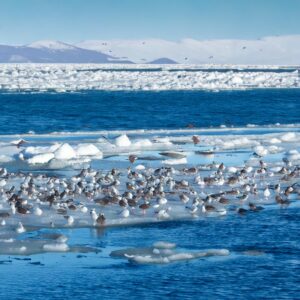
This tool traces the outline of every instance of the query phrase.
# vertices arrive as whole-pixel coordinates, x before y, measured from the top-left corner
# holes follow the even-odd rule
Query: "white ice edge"
[[[43,133],[30,133],[8,134],[0,134],[0,138],[10,138],[14,139],[25,138],[52,137],[61,137],[86,136],[92,136],[97,135],[101,136],[114,135],[120,135],[127,134],[125,135],[146,134],[168,134],[187,133],[194,134],[198,133],[202,133],[221,132],[219,133],[228,132],[243,131],[247,134],[247,131],[256,131],[258,132],[264,129],[277,130],[287,131],[294,130],[300,131],[300,123],[293,123],[289,124],[281,124],[259,125],[250,124],[245,126],[238,126],[240,127],[220,125],[219,127],[215,126],[214,127],[190,128],[168,129],[145,129],[109,130],[82,131],[66,131]]]
[[[16,147],[16,143],[21,140],[15,140],[16,136],[0,136],[0,161],[2,164],[11,163],[15,161],[24,162],[30,165],[35,165],[48,164],[53,168],[63,168],[69,165],[88,163],[92,160],[101,160],[104,156],[119,155],[124,157],[134,153],[138,157],[151,156],[155,156],[156,160],[160,158],[162,164],[169,165],[185,165],[191,163],[190,157],[191,153],[197,150],[205,150],[204,146],[219,151],[235,151],[238,149],[246,149],[263,157],[269,154],[283,153],[288,152],[284,155],[291,160],[295,161],[299,159],[299,153],[295,152],[298,146],[300,139],[299,127],[252,127],[250,128],[229,129],[221,128],[217,129],[195,130],[186,130],[130,131],[136,133],[131,135],[126,131],[127,134],[121,131],[121,135],[113,135],[118,131],[113,131],[114,134],[110,133],[113,137],[103,138],[103,132],[97,134],[92,132],[89,139],[83,136],[77,140],[68,140],[68,137],[79,136],[79,134],[24,135],[25,141],[20,148]],[[192,147],[192,136],[197,133],[201,138],[200,146],[203,148]],[[161,153],[168,150],[168,155]],[[55,141],[56,136],[61,138]],[[151,136],[151,134],[157,134],[157,136]],[[43,141],[43,137],[48,139]],[[43,146],[39,145],[43,142]],[[171,153],[179,155],[171,155]]]

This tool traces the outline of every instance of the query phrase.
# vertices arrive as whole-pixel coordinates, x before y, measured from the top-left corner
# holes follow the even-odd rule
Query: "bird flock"
[[[0,168],[0,228],[10,227],[18,234],[25,232],[29,226],[50,227],[94,226],[99,227],[135,223],[218,216],[230,214],[246,215],[250,213],[258,212],[271,205],[276,205],[282,208],[286,208],[293,202],[298,202],[300,195],[300,186],[299,182],[300,166],[284,158],[280,169],[275,173],[261,157],[256,157],[256,164],[250,166],[246,163],[242,166],[234,168],[234,172],[223,163],[212,163],[201,165],[181,167],[162,166],[158,168],[135,166],[139,159],[137,155],[131,154],[128,158],[128,169],[95,170],[91,168],[83,169],[76,175],[69,178],[39,174],[21,172],[11,173],[4,168]],[[198,136],[193,136],[192,141],[195,145],[201,142]],[[174,158],[174,152],[168,154]]]

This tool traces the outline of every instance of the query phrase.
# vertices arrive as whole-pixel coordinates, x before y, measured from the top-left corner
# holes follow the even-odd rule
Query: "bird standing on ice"
[[[93,223],[94,227],[96,224],[96,223],[98,216],[95,210],[96,209],[92,209],[90,213]]]
[[[67,225],[70,226],[74,224],[74,218],[71,216],[65,216],[65,218],[67,221]]]
[[[105,223],[106,219],[103,213],[100,213],[96,221],[98,225],[99,225],[103,226]]]
[[[130,163],[132,163],[132,164],[137,160],[137,156],[135,155],[129,155],[128,160],[129,158]]]
[[[122,218],[128,218],[130,214],[130,213],[129,209],[125,207],[121,212],[120,215]]]
[[[194,145],[196,145],[200,143],[200,137],[195,135],[192,137],[192,138]]]

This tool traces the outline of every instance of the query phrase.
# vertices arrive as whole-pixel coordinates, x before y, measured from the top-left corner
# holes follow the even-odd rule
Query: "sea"
[[[300,299],[300,207],[291,207],[287,209],[270,209],[242,216],[237,214],[213,218],[197,219],[189,221],[173,221],[151,224],[95,229],[88,228],[60,229],[60,232],[68,236],[70,244],[79,244],[99,248],[99,253],[45,253],[28,256],[0,255],[0,299],[201,299]],[[135,91],[131,92],[91,91],[68,93],[32,93],[0,92],[0,136],[28,134],[43,134],[67,132],[91,133],[103,130],[134,130],[199,128],[242,127],[256,125],[274,128],[280,124],[300,124],[300,89],[255,89],[240,91],[171,91],[149,92]],[[126,248],[136,248],[149,246],[158,241],[165,241],[175,243],[179,249],[192,251],[215,248],[229,249],[231,255],[222,257],[215,257],[176,262],[169,264],[154,264],[140,265],[110,256],[111,251]],[[30,238],[33,233],[28,232],[26,237]]]
[[[0,93],[0,134],[18,134],[32,132],[38,133],[91,131],[104,130],[157,129],[174,129],[185,128],[189,125],[199,128],[216,127],[221,125],[232,126],[245,126],[249,124],[262,125],[279,124],[291,124],[299,122],[300,102],[300,89],[262,89],[213,92],[209,91],[161,91],[157,92],[145,91],[100,91],[65,93]]]

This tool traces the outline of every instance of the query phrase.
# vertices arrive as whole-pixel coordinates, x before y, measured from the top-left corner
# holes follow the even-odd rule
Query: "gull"
[[[74,224],[74,218],[71,216],[64,216],[67,221],[67,225],[70,226]]]
[[[43,213],[42,209],[41,209],[38,207],[37,206],[34,210],[34,215],[39,216],[41,216]]]
[[[96,219],[97,221],[98,216],[95,210],[96,209],[92,209],[90,212],[91,217],[95,226],[96,223]]]
[[[18,224],[18,228],[17,226],[16,231],[18,233],[22,233],[26,231],[24,227],[20,221]]]
[[[121,212],[120,215],[122,218],[128,218],[130,214],[130,213],[129,209],[125,207]]]
[[[265,188],[263,193],[265,198],[268,198],[270,195],[271,194],[269,189],[268,188],[267,186],[266,188]]]
[[[200,143],[200,137],[195,135],[192,137],[192,138],[194,145],[196,145]]]

